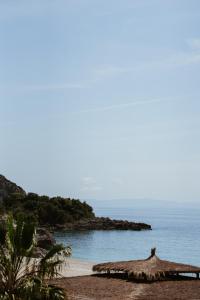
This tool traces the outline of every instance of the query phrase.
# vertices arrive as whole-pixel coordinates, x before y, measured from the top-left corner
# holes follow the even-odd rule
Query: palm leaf
[[[14,232],[15,234],[14,225],[14,221],[12,215],[9,215],[7,221],[7,227],[6,242],[8,250],[9,251],[13,251],[15,246],[14,239]]]
[[[34,225],[26,223],[22,219],[18,219],[15,226],[14,221],[12,216],[9,216],[6,224],[7,230],[5,244],[0,244],[0,300],[61,300],[65,299],[64,291],[58,287],[52,285],[48,285],[46,279],[54,277],[58,275],[58,272],[61,268],[65,256],[69,256],[71,252],[71,247],[66,248],[61,245],[57,245],[51,248],[47,254],[36,263],[36,261],[31,259],[30,255],[35,244],[35,229]]]
[[[36,232],[34,224],[31,224],[25,223],[23,227],[22,233],[22,237],[21,246],[23,248],[28,252],[30,252],[36,244]]]
[[[58,255],[62,253],[63,250],[64,252],[65,248],[62,244],[56,244],[58,245],[54,245],[47,253],[42,260],[42,261],[46,261],[50,259],[56,255]]]

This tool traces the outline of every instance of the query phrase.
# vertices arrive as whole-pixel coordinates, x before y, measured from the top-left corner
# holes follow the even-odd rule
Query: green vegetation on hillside
[[[34,193],[29,193],[24,195],[17,193],[13,193],[8,196],[1,201],[0,208],[1,212],[4,213],[12,212],[15,218],[16,217],[21,215],[27,219],[33,220],[37,223],[41,225],[47,224],[48,225],[54,225],[59,224],[72,223],[78,221],[82,219],[89,219],[94,217],[93,209],[86,202],[82,202],[78,200],[68,198],[56,197],[50,198],[47,196],[40,196]]]

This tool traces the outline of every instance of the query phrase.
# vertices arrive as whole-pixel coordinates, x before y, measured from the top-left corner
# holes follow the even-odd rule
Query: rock
[[[64,230],[65,229],[65,225],[63,224],[57,224],[53,227],[57,230]]]
[[[109,218],[99,217],[94,217],[96,218],[86,220],[82,220],[74,223],[69,223],[65,225],[65,230],[133,230],[137,231],[144,230],[151,230],[151,225],[146,224],[144,223],[140,223],[132,222],[125,220],[113,220]]]
[[[12,194],[18,194],[25,197],[26,193],[22,188],[18,186],[14,183],[10,181],[5,177],[2,175],[0,175],[0,200],[2,200],[8,196]]]
[[[38,228],[37,231],[37,237],[36,235],[37,241],[37,247],[44,249],[49,249],[54,245],[55,245],[56,242],[52,234],[45,228]]]

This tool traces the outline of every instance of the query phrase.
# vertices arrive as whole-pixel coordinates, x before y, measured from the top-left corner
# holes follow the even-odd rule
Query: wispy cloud
[[[58,91],[74,89],[84,89],[88,87],[89,87],[86,82],[78,82],[76,83],[68,83],[44,84],[27,84],[9,85],[0,85],[0,90],[7,91],[9,92],[10,90],[13,92],[29,92],[50,91]]]
[[[81,180],[81,191],[84,192],[96,192],[102,190],[102,187],[98,184],[97,184],[96,180],[92,177],[83,177]]]
[[[183,67],[192,65],[196,65],[200,63],[200,52],[198,51],[188,51],[186,52],[176,52],[173,54],[169,56],[167,56],[157,60],[150,60],[138,62],[136,65],[129,68],[129,72],[132,73],[137,73],[141,72],[150,71],[154,72],[158,70],[170,70],[177,69]]]
[[[163,68],[173,68],[198,64],[200,63],[200,53],[193,52],[189,52],[185,53],[186,52],[182,52],[178,53],[173,56],[169,57],[162,61],[159,61],[155,62],[155,69],[156,67]]]
[[[191,39],[189,43],[192,50],[185,52],[177,52],[170,56],[162,58],[163,59],[154,60],[140,61],[131,66],[126,66],[108,65],[98,66],[87,72],[89,73],[88,78],[83,79],[78,82],[61,83],[53,84],[41,84],[18,86],[16,89],[26,91],[51,91],[56,90],[83,89],[91,88],[99,82],[107,80],[120,76],[136,74],[147,71],[154,70],[152,71],[161,70],[179,68],[184,66],[195,65],[200,64],[200,39]],[[153,100],[154,102],[159,100]]]
[[[188,47],[187,51],[176,51],[172,54],[158,59],[154,59],[138,60],[129,65],[130,66],[125,65],[109,64],[93,66],[88,67],[88,68],[80,80],[76,82],[68,82],[40,84],[27,84],[20,84],[12,86],[6,86],[4,85],[0,86],[0,90],[9,91],[25,92],[44,91],[61,91],[68,90],[89,89],[94,87],[99,83],[118,77],[129,76],[146,72],[154,72],[154,73],[158,70],[170,70],[187,66],[200,64],[200,38],[190,38],[185,41]],[[136,103],[130,103],[119,105],[123,107],[141,104],[145,103],[149,101],[136,101]],[[109,107],[97,109],[98,110],[106,110],[113,109],[113,106]],[[160,100],[149,100],[152,102],[157,102]]]
[[[87,109],[82,110],[73,112],[71,112],[75,114],[86,113],[91,113],[108,111],[118,109],[123,109],[132,107],[142,105],[147,105],[154,104],[158,103],[163,102],[174,100],[174,99],[165,97],[167,98],[163,98],[144,100],[138,100],[130,102],[125,103],[121,103],[105,106],[95,108]]]
[[[92,71],[92,78],[88,80],[88,84],[91,86],[99,82],[113,78],[119,76],[127,76],[127,74],[130,76],[136,74],[147,71],[151,71],[155,72],[157,70],[168,70],[180,68],[185,66],[196,65],[200,63],[200,39],[191,39],[186,41],[190,48],[186,51],[175,51],[171,54],[158,59],[147,59],[135,61],[132,65],[126,66],[128,65],[110,65],[96,66]]]
[[[50,84],[44,85],[46,84],[30,85],[25,85],[18,88],[20,88],[25,90],[42,91],[58,90],[73,89],[79,89],[86,88],[86,85],[83,83],[63,83],[59,84]]]
[[[131,69],[129,68],[120,66],[106,65],[102,65],[104,66],[100,66],[95,69],[94,69],[93,73],[98,77],[110,76],[114,76],[114,75],[118,74],[122,73],[120,74],[126,73]]]

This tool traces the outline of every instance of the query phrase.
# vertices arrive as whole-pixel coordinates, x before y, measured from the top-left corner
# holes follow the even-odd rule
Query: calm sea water
[[[155,246],[157,249],[157,255],[161,258],[174,261],[188,263],[200,266],[200,206],[196,205],[172,205],[168,204],[163,206],[154,204],[152,205],[146,205],[143,203],[131,204],[121,203],[106,203],[106,205],[102,202],[101,204],[93,202],[92,204],[95,210],[96,215],[101,216],[106,216],[118,219],[124,219],[145,222],[152,225],[152,231],[142,231],[140,232],[111,230],[113,231],[82,231],[59,233],[55,233],[56,241],[72,246],[74,258],[96,262],[137,259],[149,257],[150,249]]]

